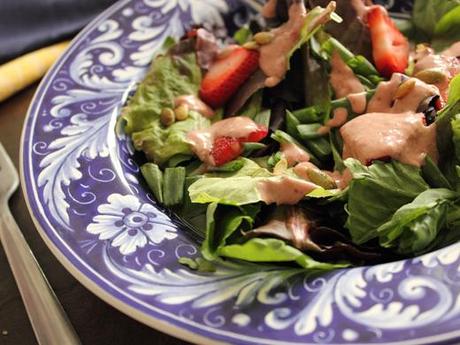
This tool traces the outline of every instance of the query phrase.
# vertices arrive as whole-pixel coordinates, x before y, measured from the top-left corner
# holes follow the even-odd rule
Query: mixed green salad
[[[167,38],[162,52],[155,57],[150,69],[123,111],[121,119],[137,150],[145,153],[146,161],[141,167],[142,174],[159,204],[173,211],[203,238],[201,252],[204,260],[180,260],[194,269],[209,269],[213,260],[229,258],[257,262],[296,264],[308,269],[323,270],[353,265],[370,264],[418,255],[460,240],[460,55],[460,0],[415,0],[412,20],[392,20],[384,8],[363,0],[328,1],[324,0],[268,0],[259,19],[234,33],[233,39],[219,39],[212,32],[201,27],[194,27],[179,41]]]

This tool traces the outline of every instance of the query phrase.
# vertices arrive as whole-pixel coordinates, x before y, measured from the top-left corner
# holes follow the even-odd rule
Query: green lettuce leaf
[[[228,238],[238,230],[249,230],[252,228],[256,216],[260,210],[260,206],[256,204],[242,207],[226,206],[220,205],[216,203],[213,203],[208,205],[206,216],[206,237],[202,244],[201,251],[204,258],[210,260],[217,258],[220,248],[224,247]]]
[[[168,127],[164,127],[158,119],[151,122],[147,128],[141,131],[135,132],[132,135],[133,142],[136,149],[144,151],[149,160],[161,165],[168,161],[171,158],[178,155],[193,155],[186,138],[189,131],[206,128],[211,125],[210,120],[204,117],[199,113],[191,111],[188,118],[183,121],[178,121]]]
[[[149,128],[159,119],[162,109],[166,107],[173,108],[175,98],[182,95],[197,95],[201,81],[201,71],[196,61],[195,52],[182,55],[160,55],[153,60],[151,67],[145,78],[139,85],[136,92],[123,112],[122,116],[126,121],[125,131],[129,134]]]
[[[434,48],[439,51],[447,47],[460,39],[460,0],[415,0],[412,18],[417,34],[417,40],[422,42],[430,39]]]
[[[432,243],[446,222],[449,209],[453,204],[454,200],[458,198],[458,194],[448,189],[429,189],[422,193],[410,203],[403,206],[395,212],[389,221],[379,227],[377,231],[378,232],[380,245],[386,248],[390,248],[395,247],[398,252],[402,254],[409,254],[420,253]]]
[[[276,239],[270,239],[254,238],[242,244],[234,244],[225,246],[219,249],[218,254],[221,256],[253,262],[294,262],[304,268],[311,270],[329,270],[346,267],[349,265],[343,263],[338,263],[336,264],[319,262],[297,249],[286,244],[284,241]]]
[[[358,161],[354,159],[347,159],[345,162],[346,167],[351,171],[353,178],[349,186],[347,210],[349,215],[345,225],[350,231],[353,241],[357,244],[362,244],[374,238],[378,237],[377,229],[383,224],[387,222],[400,207],[411,202],[421,193],[429,188],[427,184],[421,176],[421,172],[419,168],[394,161],[390,163],[377,162],[368,167],[364,166]]]
[[[193,155],[186,140],[186,133],[192,130],[209,127],[211,122],[196,112],[190,112],[189,118],[184,121],[179,121],[168,127],[161,126],[160,117],[163,108],[174,108],[174,101],[178,96],[187,95],[197,95],[201,81],[201,71],[196,60],[195,52],[184,53],[179,55],[171,53],[171,52],[156,57],[144,80],[139,85],[133,97],[123,111],[121,118],[125,123],[124,131],[131,135],[136,149],[144,151],[149,159],[158,164],[162,165],[175,155]]]

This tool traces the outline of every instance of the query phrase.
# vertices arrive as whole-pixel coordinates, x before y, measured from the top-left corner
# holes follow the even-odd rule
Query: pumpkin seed
[[[175,121],[175,113],[173,109],[169,108],[164,108],[161,113],[160,120],[160,121],[164,126],[168,126],[172,125]]]
[[[439,69],[433,68],[431,69],[426,69],[421,71],[416,74],[415,73],[415,77],[423,81],[428,84],[435,84],[439,83],[444,82],[447,78],[446,74],[442,71]]]
[[[411,78],[401,84],[396,91],[395,96],[394,94],[394,99],[401,99],[408,95],[414,88],[416,84],[416,80],[413,78]]]
[[[246,43],[243,46],[243,48],[250,50],[255,50],[259,49],[259,45],[254,41],[250,41]]]
[[[260,45],[264,45],[268,44],[272,42],[274,38],[274,34],[270,32],[266,32],[260,32],[254,35],[254,38],[253,38],[256,43]]]
[[[189,115],[189,107],[187,104],[183,104],[181,105],[175,109],[175,117],[177,121],[182,121],[187,119]]]
[[[309,179],[309,180],[317,185],[322,187],[325,189],[333,189],[337,188],[337,186],[334,180],[328,175],[322,171],[317,169],[309,168],[307,168],[306,172]]]

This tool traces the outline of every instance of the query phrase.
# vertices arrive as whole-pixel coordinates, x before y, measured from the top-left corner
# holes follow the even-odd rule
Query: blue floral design
[[[148,244],[159,244],[164,240],[170,240],[177,237],[176,229],[170,222],[167,216],[158,212],[152,205],[145,203],[140,203],[139,199],[132,195],[111,194],[107,199],[108,203],[100,205],[97,209],[100,214],[93,218],[93,223],[88,225],[87,230],[90,233],[98,236],[100,240],[109,240],[111,245],[119,248],[120,254],[127,255],[134,253],[138,248],[142,248]]]

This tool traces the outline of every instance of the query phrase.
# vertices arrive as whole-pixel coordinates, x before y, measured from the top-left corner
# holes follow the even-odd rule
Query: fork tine
[[[4,147],[0,141],[0,202],[7,201],[13,193],[19,186],[19,180],[17,172],[15,167]]]

